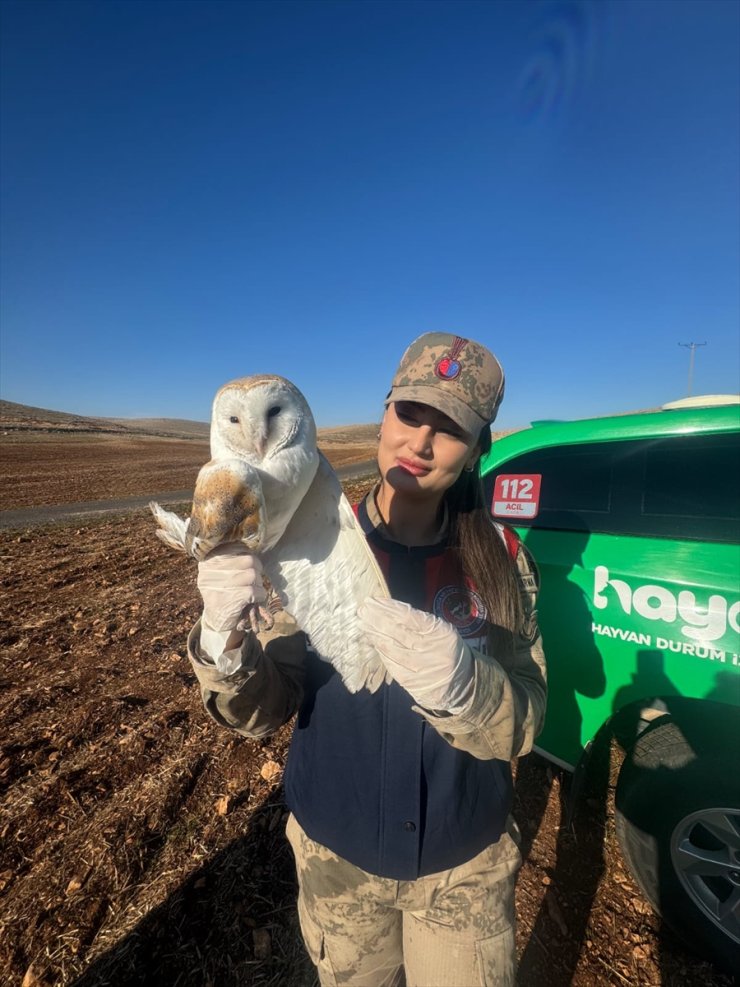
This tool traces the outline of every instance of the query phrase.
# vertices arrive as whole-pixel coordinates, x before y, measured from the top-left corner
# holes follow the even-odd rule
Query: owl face
[[[308,404],[299,390],[287,380],[279,376],[263,375],[238,379],[225,385],[218,391],[213,404],[211,431],[211,451],[214,458],[232,457],[241,459],[269,471],[286,450],[313,450],[316,445],[316,426]]]

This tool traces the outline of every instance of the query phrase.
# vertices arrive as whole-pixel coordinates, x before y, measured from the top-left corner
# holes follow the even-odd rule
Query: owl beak
[[[247,440],[252,447],[256,456],[260,459],[263,459],[267,441],[267,436],[261,428],[256,428],[250,435],[246,436]]]

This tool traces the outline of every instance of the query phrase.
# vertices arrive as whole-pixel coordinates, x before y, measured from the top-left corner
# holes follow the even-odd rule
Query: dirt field
[[[40,505],[52,505],[192,489],[199,469],[210,458],[208,443],[204,441],[173,439],[142,435],[132,436],[89,434],[63,434],[39,431],[35,432],[13,432],[0,436],[0,510]],[[378,428],[373,426],[361,426],[351,430],[330,429],[326,439],[320,436],[320,447],[334,467],[372,458],[378,446],[372,437]]]
[[[185,653],[185,635],[199,613],[194,564],[170,552],[154,538],[152,518],[141,512],[90,522],[0,531],[0,621],[2,750],[0,762],[0,982],[21,985],[152,985],[313,987],[315,978],[296,929],[294,872],[283,832],[285,812],[280,781],[291,725],[266,742],[248,741],[217,727],[206,717]],[[522,829],[525,860],[518,888],[520,984],[535,987],[637,985],[729,987],[731,981],[692,955],[664,929],[627,875],[614,842],[612,794],[618,749],[604,750],[601,765],[572,828],[560,827],[562,775],[533,754],[518,767],[516,815]],[[65,443],[47,438],[2,444],[0,451],[15,478],[3,488],[3,507],[61,499],[72,488],[81,501],[129,491],[153,494],[190,483],[204,457],[195,443],[129,440],[124,446],[78,437]],[[349,498],[358,499],[368,484],[348,484]]]

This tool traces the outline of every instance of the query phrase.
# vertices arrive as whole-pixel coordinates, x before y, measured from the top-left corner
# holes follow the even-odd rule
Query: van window
[[[697,435],[555,447],[530,452],[503,464],[484,479],[490,504],[496,474],[521,473],[542,473],[539,514],[535,519],[518,522],[522,527],[545,528],[725,542],[740,542],[740,434],[723,435]]]
[[[548,448],[529,452],[506,463],[485,478],[489,505],[491,501],[496,473],[542,473],[539,513],[537,518],[522,523],[532,527],[553,527],[575,530],[603,530],[612,511],[613,465],[615,458],[615,445],[609,443]]]
[[[646,445],[642,511],[643,515],[693,518],[740,519],[740,450],[738,446],[738,436],[703,436],[698,443],[695,436],[673,438],[656,445]]]

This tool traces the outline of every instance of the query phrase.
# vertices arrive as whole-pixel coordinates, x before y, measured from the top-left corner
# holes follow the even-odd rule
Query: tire
[[[630,871],[655,910],[689,946],[732,973],[740,972],[740,775],[737,771],[737,744],[708,746],[689,742],[683,730],[669,717],[663,717],[640,736],[622,766],[616,790],[616,828],[621,850]]]

